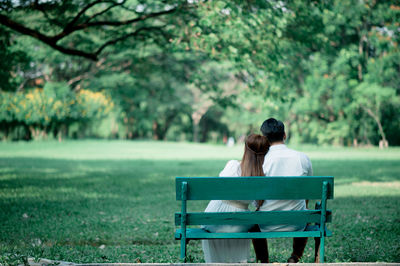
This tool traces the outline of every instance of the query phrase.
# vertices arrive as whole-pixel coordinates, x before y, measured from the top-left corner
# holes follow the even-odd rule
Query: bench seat
[[[186,228],[186,238],[189,239],[227,239],[225,238],[234,239],[242,239],[271,238],[294,237],[321,237],[321,233],[318,226],[307,226],[306,231],[286,232],[253,232],[231,233],[212,233],[200,228]],[[177,240],[181,239],[182,235],[181,229],[177,229],[175,233],[175,239]],[[332,232],[326,228],[325,236],[329,237],[332,236]]]

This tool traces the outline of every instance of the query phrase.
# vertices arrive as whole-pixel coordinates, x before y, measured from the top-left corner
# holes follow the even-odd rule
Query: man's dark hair
[[[263,135],[268,139],[270,143],[282,141],[284,140],[285,131],[283,122],[275,119],[274,118],[270,118],[266,120],[265,120],[262,125],[260,129]]]

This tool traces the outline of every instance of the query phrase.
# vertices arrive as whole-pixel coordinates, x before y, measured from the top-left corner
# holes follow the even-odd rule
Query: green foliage
[[[262,91],[258,96],[285,111],[280,113],[266,106],[260,109],[265,118],[276,115],[288,125],[289,135],[296,142],[325,143],[347,145],[360,142],[377,144],[381,138],[385,140],[385,131],[390,131],[390,136],[397,135],[391,130],[399,124],[399,117],[398,113],[389,119],[382,114],[387,110],[394,110],[398,105],[399,89],[399,55],[398,42],[400,37],[398,33],[399,10],[394,1],[376,2],[370,3],[350,0],[313,3],[297,1],[274,3],[277,10],[283,7],[287,10],[275,21],[275,25],[280,25],[282,37],[275,38],[277,45],[271,52],[276,55],[279,64],[272,69],[268,69],[264,75],[259,75],[259,84],[248,84]],[[257,128],[263,119],[258,120],[249,128]],[[389,143],[398,143],[397,138],[390,137]],[[265,8],[253,3],[256,11]],[[253,35],[258,37],[258,27],[255,27]],[[368,107],[364,101],[374,101]],[[251,121],[244,116],[241,122]],[[271,64],[271,61],[264,60],[264,65]],[[258,117],[253,112],[247,116]],[[365,108],[373,110],[373,116]],[[253,54],[249,54],[250,58],[254,58]]]
[[[361,144],[377,144],[385,139],[392,145],[400,145],[398,134],[400,127],[399,115],[400,69],[399,33],[400,9],[397,1],[362,1],[354,0],[320,1],[209,1],[201,2],[157,1],[103,1],[54,1],[36,2],[28,0],[19,2],[7,1],[0,5],[0,13],[50,36],[62,32],[67,34],[55,44],[88,52],[93,51],[105,42],[113,43],[99,53],[95,62],[79,57],[68,56],[30,37],[17,35],[4,25],[0,29],[2,35],[0,53],[2,68],[0,82],[2,91],[22,91],[41,83],[57,82],[66,83],[75,91],[84,88],[96,92],[106,90],[116,105],[113,119],[112,136],[123,138],[143,138],[204,141],[221,139],[225,135],[238,137],[256,131],[264,119],[274,116],[285,122],[290,140],[296,143],[310,143],[344,145]],[[139,19],[132,24],[95,26],[68,34],[63,29],[85,22],[100,23],[115,22],[134,18]],[[176,8],[173,13],[153,17],[154,12]],[[73,119],[88,120],[80,109]],[[93,132],[80,134],[84,136],[107,135]],[[47,107],[46,111],[53,117],[54,110]],[[142,19],[146,13],[151,17]],[[89,111],[88,116],[97,116]],[[84,13],[78,13],[89,6]],[[1,114],[7,116],[4,109]]]
[[[395,90],[392,88],[387,87],[383,87],[377,84],[372,84],[365,82],[363,82],[355,88],[354,93],[354,97],[357,102],[356,103],[360,106],[378,111],[386,104],[390,104],[391,101],[395,102],[397,100]]]
[[[11,32],[4,27],[0,26],[0,70],[0,90],[7,91],[15,91],[17,85],[16,83],[18,79],[15,78],[15,73],[18,68],[24,68],[29,61],[28,55],[22,50],[15,48],[11,40]]]
[[[62,126],[68,127],[71,123],[78,121],[84,123],[103,118],[109,114],[113,107],[113,101],[103,93],[90,91],[82,89],[76,93],[70,90],[68,84],[58,83],[47,83],[43,89],[36,88],[25,92],[19,92],[15,93],[5,92],[0,92],[0,122],[2,125],[2,131],[6,139],[10,130],[15,126],[22,125],[28,129],[34,138],[38,137],[39,133],[47,134],[51,129],[58,133],[58,128]]]

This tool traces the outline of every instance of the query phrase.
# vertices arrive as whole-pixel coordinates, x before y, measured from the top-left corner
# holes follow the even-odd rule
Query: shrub
[[[1,130],[4,138],[26,138],[26,139],[46,137],[51,131],[56,136],[68,133],[68,127],[73,123],[77,122],[83,125],[95,120],[97,121],[104,118],[113,110],[114,104],[111,98],[103,92],[93,92],[89,90],[82,89],[77,92],[71,91],[68,85],[63,83],[48,83],[42,88],[36,88],[23,92],[0,92],[0,118]],[[10,136],[17,126],[25,128],[25,136]]]

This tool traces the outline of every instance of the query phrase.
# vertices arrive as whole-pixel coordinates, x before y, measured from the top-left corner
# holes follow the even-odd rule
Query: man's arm
[[[313,172],[312,165],[311,161],[307,155],[306,158],[307,163],[306,167],[307,171],[306,175],[309,176],[313,176]],[[308,210],[308,204],[309,200],[306,200],[306,207]]]
[[[311,160],[307,157],[307,176],[313,176],[313,172]]]

